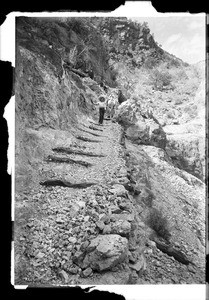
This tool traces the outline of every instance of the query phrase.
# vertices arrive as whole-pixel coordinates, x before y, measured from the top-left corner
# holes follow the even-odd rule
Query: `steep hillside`
[[[174,164],[179,168],[185,170],[200,179],[204,181],[204,166],[205,162],[204,143],[205,123],[204,125],[205,99],[205,77],[204,64],[193,66],[186,63],[165,51],[160,47],[151,34],[147,23],[137,23],[124,18],[96,18],[92,20],[101,31],[108,49],[110,58],[109,61],[117,76],[116,80],[119,88],[124,92],[126,98],[132,99],[142,107],[152,112],[167,133],[167,150],[172,159]]]
[[[201,68],[196,69],[162,50],[151,34],[147,24],[138,24],[123,18],[29,18],[18,17],[16,27],[16,73],[15,94],[16,98],[15,117],[15,224],[14,232],[15,250],[15,283],[35,286],[81,284],[97,284],[204,283],[205,268],[204,261],[205,233],[203,166],[204,154],[203,135],[198,131],[203,129],[202,116],[204,103],[203,94],[204,83]],[[112,120],[105,118],[103,126],[98,126],[98,98],[101,94],[116,101],[116,111]]]
[[[47,148],[46,143],[48,139],[54,138],[55,130],[67,130],[75,128],[82,117],[87,118],[90,112],[95,114],[94,105],[97,101],[97,96],[105,91],[97,84],[102,82],[104,77],[110,86],[114,84],[110,70],[105,71],[108,65],[108,54],[105,48],[101,37],[87,19],[69,19],[37,18],[17,18],[16,46],[17,44],[16,57],[16,157],[16,180],[26,180],[28,184],[34,177],[35,165],[44,155]],[[38,130],[40,128],[51,128],[50,137],[41,135]],[[84,84],[82,78],[87,78]],[[18,189],[22,183],[17,183]]]
[[[148,68],[152,66],[152,64],[156,66],[163,61],[167,61],[170,67],[173,66],[184,66],[188,65],[178,58],[168,53],[161,48],[155,40],[153,36],[150,32],[149,26],[146,22],[142,23],[134,22],[126,18],[92,18],[92,21],[97,27],[103,35],[106,44],[109,50],[110,58],[116,61],[122,61],[131,67],[140,67],[144,65]]]

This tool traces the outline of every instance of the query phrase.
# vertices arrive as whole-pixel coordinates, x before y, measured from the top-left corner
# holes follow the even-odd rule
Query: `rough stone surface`
[[[166,145],[166,134],[163,130],[161,126],[158,124],[152,119],[149,120],[145,119],[146,120],[141,120],[136,122],[136,124],[131,126],[126,130],[126,134],[127,138],[131,140],[133,142],[138,144],[151,145],[164,149]]]
[[[204,180],[205,174],[205,132],[204,128],[201,124],[197,125],[197,128],[193,129],[194,125],[191,121],[184,125],[171,125],[165,126],[164,130],[167,132],[168,139],[166,150],[168,154],[172,160],[175,166],[181,169],[186,171],[195,176],[199,179]]]
[[[111,232],[114,233],[118,234],[122,236],[128,237],[131,231],[131,225],[128,221],[124,220],[119,220],[117,221],[116,221],[112,227],[112,228]]]
[[[84,270],[82,272],[83,277],[87,277],[91,275],[93,271],[89,266],[88,268],[87,268]]]
[[[133,264],[129,264],[130,268],[136,271],[137,272],[141,271],[139,270],[144,270],[146,269],[146,265],[145,260],[143,256],[140,256],[140,257],[137,262]]]
[[[69,277],[67,273],[63,270],[62,271],[61,269],[60,274],[65,283],[68,283],[69,279]]]
[[[127,192],[123,185],[117,184],[116,184],[111,187],[113,188],[109,190],[110,192],[117,196],[126,196]]]
[[[122,104],[119,109],[117,117],[118,122],[122,124],[126,130],[125,133],[126,137],[135,143],[145,145],[151,145],[165,149],[166,143],[166,134],[163,129],[159,122],[147,111],[142,111],[138,105],[134,100],[130,99]]]
[[[90,265],[90,267],[94,270],[100,271],[109,270],[119,263],[123,262],[126,259],[127,255],[128,247],[128,243],[127,239],[116,234],[110,234],[108,235],[100,235],[91,241],[90,245],[89,246],[88,251],[92,251],[87,254],[87,255]]]

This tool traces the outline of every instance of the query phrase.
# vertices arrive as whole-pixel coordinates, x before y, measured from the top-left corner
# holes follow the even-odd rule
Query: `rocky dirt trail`
[[[55,144],[56,149],[63,147],[61,151],[52,151],[50,157],[63,158],[81,162],[89,163],[90,167],[85,165],[60,161],[55,162],[48,158],[40,167],[40,187],[38,191],[33,190],[20,194],[16,194],[15,223],[15,245],[16,283],[21,282],[34,285],[49,284],[75,283],[78,278],[92,275],[93,270],[98,271],[105,269],[110,269],[117,263],[124,260],[128,245],[126,237],[121,237],[118,233],[125,236],[129,234],[131,229],[130,223],[125,220],[126,214],[132,222],[130,215],[124,213],[124,221],[114,217],[114,213],[123,212],[126,208],[126,191],[121,184],[127,181],[126,175],[125,162],[123,158],[123,149],[119,143],[120,131],[120,126],[107,121],[103,126],[94,125],[90,122],[82,125],[83,129],[79,132],[79,136],[88,141],[77,139],[74,143]],[[106,237],[110,245],[114,246],[115,242],[120,246],[114,254],[113,259],[101,266],[93,256],[86,265],[82,266],[85,252],[91,241],[102,233]],[[75,152],[70,154],[63,150],[70,149]],[[79,186],[69,187],[69,183],[74,184],[79,184]],[[83,155],[89,153],[96,155],[94,156]],[[119,197],[120,193],[125,198]],[[62,186],[63,182],[68,184]],[[88,182],[90,186],[85,187]],[[111,228],[110,224],[115,224]],[[108,250],[112,251],[111,246]]]
[[[203,181],[204,169],[204,138],[200,134],[204,127],[202,121],[205,109],[203,83],[195,96],[195,92],[200,82],[200,75],[180,60],[164,52],[155,42],[145,24],[138,25],[123,19],[71,18],[67,19],[21,18],[17,19],[16,41],[15,128],[15,192],[14,255],[15,285],[50,286],[77,284],[160,284],[205,283],[205,189]],[[98,117],[97,106],[99,96],[104,94],[119,103],[113,122],[106,119],[103,126],[99,126],[93,119]],[[150,79],[150,72],[155,64],[160,67],[154,77]],[[164,77],[159,88],[155,83],[160,77]],[[149,66],[150,58],[153,65]]]
[[[143,221],[141,217],[146,210],[133,194],[125,189],[130,182],[129,170],[127,166],[126,149],[119,143],[122,131],[119,125],[106,120],[104,125],[100,126],[87,122],[80,124],[80,131],[76,130],[76,139],[70,141],[66,138],[66,142],[55,141],[50,154],[40,167],[40,186],[38,190],[31,190],[24,193],[16,193],[15,220],[15,284],[26,284],[32,286],[64,285],[75,284],[114,284],[201,283],[204,279],[195,266],[182,263],[158,249],[155,242],[149,239],[152,230]],[[59,161],[62,157],[65,161]],[[58,160],[53,160],[54,156]]]

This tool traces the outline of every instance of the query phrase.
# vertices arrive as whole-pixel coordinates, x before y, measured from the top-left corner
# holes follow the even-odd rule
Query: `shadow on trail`
[[[101,137],[101,135],[91,132],[88,131],[80,128],[76,128],[79,130],[92,135],[94,136]]]
[[[99,140],[94,140],[81,136],[76,136],[76,139],[78,139],[85,142],[89,142],[98,143],[103,142]]]
[[[74,154],[86,156],[93,157],[105,157],[105,155],[101,154],[95,154],[91,152],[84,152],[79,150],[75,150],[65,147],[58,147],[51,149],[56,152],[60,152],[70,154]]]
[[[87,167],[89,167],[93,165],[89,163],[84,161],[79,160],[75,160],[65,157],[61,157],[50,155],[46,158],[46,162],[63,163],[76,164],[81,165]]]
[[[47,186],[59,186],[73,188],[84,189],[93,185],[95,185],[98,183],[94,182],[84,182],[76,183],[72,183],[68,181],[57,179],[50,179],[48,180],[42,181],[41,180],[40,185]]]

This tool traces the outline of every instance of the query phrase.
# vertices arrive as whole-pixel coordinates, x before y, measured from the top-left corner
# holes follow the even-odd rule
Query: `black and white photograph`
[[[157,17],[140,17],[134,16],[39,16],[16,16],[15,21],[15,163],[13,211],[14,221],[13,275],[15,285],[35,287],[83,285],[161,285],[205,284],[206,229],[205,162],[205,115],[206,111],[205,92],[205,34],[206,18],[204,14],[165,15]]]

